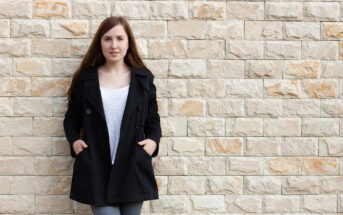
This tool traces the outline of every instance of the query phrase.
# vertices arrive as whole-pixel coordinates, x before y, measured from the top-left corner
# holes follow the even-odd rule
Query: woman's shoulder
[[[90,67],[89,67],[85,69],[84,69],[80,72],[78,77],[78,81],[82,81],[90,79],[96,79],[96,74],[97,76],[96,70],[97,72],[97,66],[92,66]]]
[[[147,68],[143,68],[143,70],[145,74],[145,75],[149,77],[149,79],[153,79],[154,77],[153,73],[151,72],[152,71]]]

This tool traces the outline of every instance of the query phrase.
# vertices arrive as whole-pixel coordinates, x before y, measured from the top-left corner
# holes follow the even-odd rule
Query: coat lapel
[[[147,76],[143,69],[137,68],[130,65],[131,71],[131,77],[129,90],[123,117],[122,122],[124,124],[131,113],[132,113],[143,98],[144,88],[148,88],[147,83],[148,85],[147,79],[146,81]],[[106,121],[102,99],[101,95],[99,78],[98,73],[98,66],[94,66],[90,68],[90,69],[79,75],[79,80],[88,80],[85,85],[85,90],[84,95],[89,103],[96,109],[105,121]]]

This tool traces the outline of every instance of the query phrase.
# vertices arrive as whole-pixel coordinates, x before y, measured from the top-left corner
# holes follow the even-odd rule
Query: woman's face
[[[122,25],[118,24],[107,32],[102,36],[101,41],[102,52],[107,61],[112,62],[117,62],[123,60],[127,52],[128,48],[128,37]]]

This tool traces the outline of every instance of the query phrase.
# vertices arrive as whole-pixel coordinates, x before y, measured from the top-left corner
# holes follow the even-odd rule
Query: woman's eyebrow
[[[103,36],[106,38],[111,38],[111,36],[105,35],[107,36]],[[118,35],[115,37],[123,37],[125,35]]]

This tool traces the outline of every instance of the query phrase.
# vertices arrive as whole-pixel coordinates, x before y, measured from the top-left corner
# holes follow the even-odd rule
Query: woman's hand
[[[144,146],[143,149],[151,156],[155,150],[157,146],[156,142],[155,141],[148,138],[148,139],[143,140],[138,142],[139,145],[143,145]]]
[[[81,139],[76,140],[73,144],[73,149],[76,155],[77,155],[82,151],[83,151],[84,148],[88,148],[88,144],[87,146],[86,143]]]

